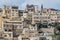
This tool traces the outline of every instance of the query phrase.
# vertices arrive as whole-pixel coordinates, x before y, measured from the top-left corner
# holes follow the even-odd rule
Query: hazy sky
[[[11,5],[9,6],[14,5],[19,6],[20,9],[24,9],[26,6],[26,4],[31,4],[38,5],[40,7],[42,3],[44,7],[45,8],[51,8],[60,9],[60,0],[0,0],[0,7],[3,7],[3,5]]]

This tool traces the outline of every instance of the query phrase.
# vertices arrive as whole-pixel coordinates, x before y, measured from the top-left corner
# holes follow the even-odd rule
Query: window
[[[18,11],[17,9],[16,12]]]
[[[53,19],[51,19],[51,21],[56,21]]]
[[[8,35],[11,37],[11,34]]]
[[[0,32],[0,37],[2,37],[2,34]]]
[[[22,27],[21,25],[20,28]]]
[[[7,31],[7,29],[4,30]]]
[[[3,27],[5,27],[5,24],[3,24]]]
[[[8,12],[9,14],[9,11]]]
[[[11,31],[11,29],[8,30]]]
[[[7,13],[7,10],[5,10],[5,13]]]
[[[14,16],[14,13],[12,13],[12,16]]]
[[[13,9],[12,11],[14,11]]]
[[[40,17],[34,17],[34,19],[38,19]]]
[[[7,37],[7,35],[4,35],[4,37]]]

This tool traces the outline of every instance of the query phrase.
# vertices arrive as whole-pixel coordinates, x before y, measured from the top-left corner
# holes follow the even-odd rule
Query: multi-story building
[[[23,28],[23,32],[21,36],[20,34],[18,38],[20,40],[31,40],[35,39],[33,40],[38,39],[38,34],[36,25],[28,25],[30,26],[26,26]],[[27,30],[28,30],[28,31],[27,32]],[[36,36],[37,36],[37,37],[36,38]]]
[[[28,17],[27,17],[30,21],[32,24],[39,23],[40,19],[40,14],[38,10],[38,5],[27,5],[26,11],[28,11]]]
[[[18,17],[18,6],[12,6],[11,9],[11,17],[13,18]]]
[[[26,19],[28,18],[28,11],[24,11],[23,14],[23,18]]]
[[[57,14],[57,22],[59,22],[60,24],[60,10]]]
[[[21,17],[23,17],[24,10],[19,10],[18,13],[19,17],[23,16]]]
[[[22,34],[24,24],[23,26],[23,20],[24,19],[20,18],[15,20],[12,20],[8,21],[10,20],[6,21],[7,20],[3,21],[3,25],[4,35],[6,35],[6,37],[5,38],[9,40],[14,40],[12,39],[16,40],[17,39],[18,40],[17,37]]]
[[[40,22],[43,23],[47,24],[50,20],[49,18],[49,14],[43,12],[42,16],[41,14],[40,17]]]
[[[55,9],[51,8],[48,9],[44,8],[43,7],[43,11],[39,14],[41,14],[43,15],[40,15],[40,19],[41,23],[49,23],[47,24],[52,23],[54,23],[59,21],[59,17],[60,13],[59,15],[60,11],[60,10]]]
[[[30,28],[29,34],[30,36],[28,37],[36,37],[38,33],[37,29],[37,25],[29,25],[29,30]]]
[[[2,14],[3,18],[5,18],[9,19],[11,16],[11,9],[10,11],[11,7],[9,6],[4,5],[3,10],[3,16]]]
[[[3,17],[7,18],[8,19],[9,18],[18,17],[18,6],[8,6],[4,5],[3,10]]]
[[[50,16],[50,23],[54,23],[57,22],[57,16],[58,10],[56,9],[50,9],[52,8],[48,9]]]
[[[36,13],[32,13],[32,24],[40,23],[40,13],[38,12]]]
[[[41,36],[40,35],[39,40],[52,40],[52,37],[50,36]]]

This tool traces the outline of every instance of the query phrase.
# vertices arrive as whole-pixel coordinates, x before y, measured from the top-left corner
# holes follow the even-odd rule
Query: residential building
[[[50,36],[40,36],[39,40],[52,40],[52,37]]]

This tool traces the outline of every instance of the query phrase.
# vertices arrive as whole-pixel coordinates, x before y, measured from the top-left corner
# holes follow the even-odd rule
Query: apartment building
[[[42,28],[39,30],[43,31],[41,32],[45,34],[43,35],[54,35],[54,29],[55,31],[54,27],[50,27],[52,28]]]
[[[31,22],[33,24],[38,23],[40,20],[40,15],[38,14],[40,14],[38,10],[38,5],[27,5],[26,8],[27,6],[26,11],[28,11],[28,17],[27,17]]]
[[[4,5],[3,9],[3,13],[2,17],[5,18],[9,19],[11,16],[11,9],[10,11],[11,7],[9,6]]]
[[[34,9],[34,5],[28,5],[27,3],[26,8],[25,10],[28,11],[34,12],[35,10]]]
[[[33,13],[32,16],[32,24],[35,24],[40,22],[40,13],[38,11],[37,13]]]
[[[37,26],[38,25],[29,25],[29,30],[30,28],[29,33],[29,37],[33,37],[38,36],[37,33],[38,35]]]
[[[23,20],[21,18],[20,20],[16,19],[17,20],[12,21],[14,20],[8,21],[3,21],[3,25],[4,35],[6,35],[6,37],[5,38],[9,40],[14,40],[12,39],[16,40],[18,36],[22,34],[23,28]]]
[[[60,12],[58,12],[57,15],[57,22],[59,22],[60,24]]]
[[[3,36],[4,35],[3,39],[4,37],[4,40],[13,40],[13,32],[4,32]]]
[[[29,37],[30,40],[39,40],[39,37]]]
[[[24,10],[19,10],[18,13],[19,17],[23,16]]]
[[[40,20],[42,24],[45,23],[43,24],[48,24],[50,20],[49,15],[50,14],[42,13],[42,15],[40,15]]]
[[[50,21],[51,23],[55,23],[57,20],[58,15],[57,17],[58,10],[56,9],[50,9],[52,8],[48,9],[50,16]]]
[[[52,37],[50,36],[41,36],[40,35],[39,40],[52,40]]]
[[[23,18],[26,19],[28,18],[28,11],[24,11],[23,14]]]
[[[11,9],[11,14],[12,18],[18,17],[18,6],[12,6]]]
[[[47,24],[52,23],[59,22],[59,18],[60,12],[58,9],[48,8],[50,9],[43,8],[43,10],[40,14],[43,14],[41,15],[40,15],[40,19],[41,23],[49,23]]]
[[[7,18],[7,19],[15,17],[18,17],[18,6],[8,6],[4,5],[3,10],[3,18]]]
[[[29,25],[29,26],[26,26],[23,28],[23,32],[22,35],[19,35],[19,37],[18,38],[19,40],[33,40],[34,39],[34,40],[37,39],[38,40],[38,36],[37,33],[39,33],[37,32],[37,28],[36,25]],[[28,30],[28,31],[27,31]],[[37,37],[36,37],[37,36]]]

